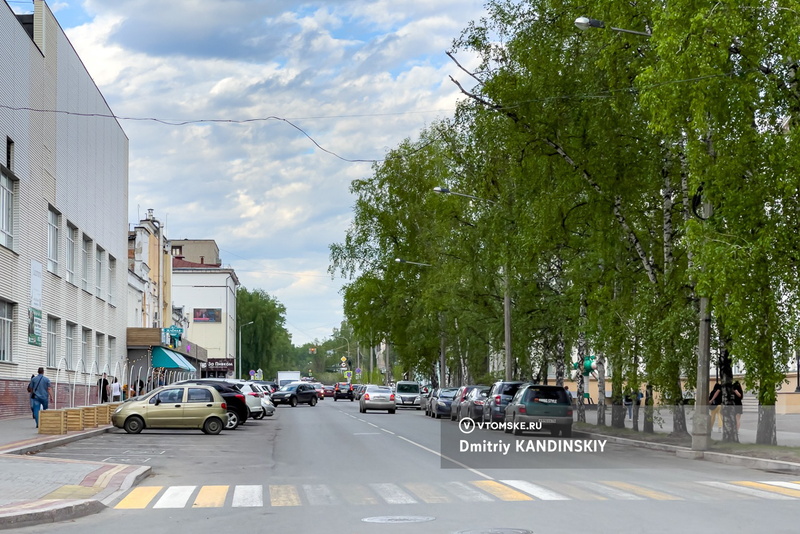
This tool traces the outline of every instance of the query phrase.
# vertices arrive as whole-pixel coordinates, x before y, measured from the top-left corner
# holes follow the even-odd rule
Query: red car
[[[318,399],[320,400],[324,400],[325,395],[324,388],[323,384],[319,383],[314,383],[312,384],[316,390]]]
[[[324,385],[324,396],[327,397],[333,397],[335,389],[333,385]]]

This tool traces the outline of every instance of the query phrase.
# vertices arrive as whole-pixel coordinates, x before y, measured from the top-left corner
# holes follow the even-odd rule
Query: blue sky
[[[169,238],[216,239],[224,263],[235,268],[244,287],[264,290],[286,305],[287,327],[296,345],[327,337],[343,318],[340,289],[345,281],[329,277],[329,244],[342,241],[352,216],[351,181],[371,174],[370,163],[347,163],[318,149],[301,132],[279,119],[286,119],[307,132],[319,145],[348,159],[381,159],[386,151],[439,118],[451,116],[460,93],[447,77],[462,74],[444,53],[469,22],[484,15],[483,0],[335,0],[306,2],[287,0],[54,0],[47,2],[117,117],[158,119],[256,121],[221,123],[197,122],[179,127],[152,121],[120,120],[130,140],[129,222],[134,223],[151,208],[166,225]],[[31,12],[31,1],[8,1],[16,12]],[[472,58],[458,58],[468,66]]]

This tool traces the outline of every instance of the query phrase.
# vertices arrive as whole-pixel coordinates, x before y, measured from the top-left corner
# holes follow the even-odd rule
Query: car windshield
[[[295,391],[297,387],[297,385],[295,384],[289,384],[284,386],[279,390],[282,391]]]
[[[420,389],[418,384],[405,384],[401,383],[397,385],[397,393],[411,393],[418,394]]]
[[[545,389],[531,388],[526,392],[525,401],[528,402],[537,402],[547,404],[570,404],[570,402],[566,391],[561,388]]]
[[[458,390],[454,389],[447,389],[449,390],[444,390],[440,392],[438,396],[439,398],[448,399],[453,399],[455,396]]]
[[[500,394],[504,395],[513,396],[515,395],[521,385],[522,384],[503,384],[500,390]]]

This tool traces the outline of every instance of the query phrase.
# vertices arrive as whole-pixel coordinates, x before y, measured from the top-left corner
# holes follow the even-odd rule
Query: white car
[[[265,416],[265,411],[262,405],[262,400],[264,396],[263,390],[256,384],[243,380],[225,379],[224,381],[231,384],[243,393],[244,396],[249,409],[251,418],[257,419],[261,419]]]
[[[261,399],[261,404],[264,411],[264,416],[270,416],[274,415],[275,411],[275,406],[272,402],[269,389],[264,386],[257,384],[252,384],[263,392],[263,396]]]

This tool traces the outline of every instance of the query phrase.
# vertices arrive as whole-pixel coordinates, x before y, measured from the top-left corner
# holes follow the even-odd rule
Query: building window
[[[47,323],[47,366],[51,368],[57,367],[58,363],[58,355],[59,351],[58,340],[59,337],[58,332],[58,319],[54,317],[48,316]]]
[[[48,250],[47,254],[48,262],[48,270],[54,274],[58,274],[59,253],[59,238],[60,216],[51,206],[48,211]]]
[[[14,148],[14,142],[11,138],[7,137],[7,141],[6,143],[7,147],[6,156],[6,166],[10,171],[14,172],[14,161],[15,157]]]
[[[100,298],[104,298],[103,289],[104,263],[104,250],[98,246],[96,250],[95,263],[95,295]]]
[[[8,362],[12,361],[12,319],[13,305],[8,302],[0,300],[0,361],[4,361]]]
[[[180,246],[176,245],[171,247],[171,255],[177,257],[182,257],[183,255],[182,250],[182,246]]]
[[[114,299],[115,297],[114,291],[116,282],[116,260],[113,256],[109,255],[108,258],[108,301],[110,305],[115,303]]]
[[[91,347],[90,342],[91,331],[88,329],[83,329],[82,332],[81,344],[82,342],[81,351],[81,356],[83,363],[85,369],[89,368],[89,360]]]
[[[82,287],[86,292],[90,291],[89,281],[91,261],[92,240],[83,235],[82,244],[82,256],[81,269]]]
[[[74,369],[74,345],[73,345],[77,329],[77,325],[69,323],[67,323],[66,328],[65,347],[65,351],[64,355],[65,359],[65,365],[67,369],[72,370]]]
[[[96,358],[98,373],[107,372],[104,370],[105,366],[103,359],[104,354],[103,347],[103,334],[97,333],[95,337],[95,358]]]
[[[75,285],[75,261],[76,259],[78,232],[77,228],[67,222],[66,243],[65,265],[66,273],[66,280]]]
[[[113,336],[109,336],[108,341],[107,354],[106,361],[110,367],[115,360],[116,340]],[[116,372],[118,371],[113,371]]]
[[[16,184],[16,180],[12,180],[10,174],[3,170],[0,170],[0,245],[13,249],[14,245],[13,235],[14,207],[14,192]]]

